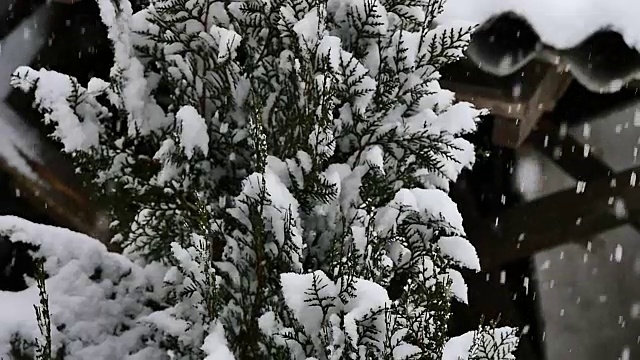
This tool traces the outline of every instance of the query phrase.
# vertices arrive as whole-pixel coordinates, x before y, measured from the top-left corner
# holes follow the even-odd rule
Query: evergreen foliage
[[[40,305],[34,305],[34,308],[40,332],[43,339],[35,342],[37,345],[36,360],[52,360],[52,350],[51,327],[51,323],[49,306],[45,283],[46,275],[43,262],[41,259],[36,262],[36,284],[39,291]]]
[[[441,359],[447,341],[446,332],[451,296],[466,302],[466,286],[457,268],[479,269],[478,258],[465,237],[461,216],[447,194],[449,183],[474,162],[473,146],[461,136],[474,131],[480,112],[467,103],[454,103],[453,94],[438,87],[438,68],[461,57],[474,27],[462,24],[437,25],[434,21],[443,8],[443,0],[152,0],[147,8],[134,14],[128,0],[99,0],[101,15],[114,46],[114,66],[109,80],[93,79],[84,87],[71,77],[50,70],[21,67],[14,73],[13,86],[34,94],[37,105],[94,193],[96,200],[110,210],[114,240],[126,250],[120,266],[138,269],[128,261],[164,270],[162,290],[150,280],[146,288],[163,299],[153,306],[145,305],[144,339],[132,344],[130,353],[142,358],[144,346],[162,350],[170,359]],[[508,359],[514,347],[510,345],[500,356]]]

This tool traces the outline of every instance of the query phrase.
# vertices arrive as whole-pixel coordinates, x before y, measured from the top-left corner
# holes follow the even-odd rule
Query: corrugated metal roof
[[[479,24],[483,24],[502,14],[509,13],[515,14],[528,22],[545,44],[558,49],[565,49],[574,47],[595,33],[607,29],[620,33],[629,46],[640,50],[640,2],[635,0],[481,0],[439,0],[444,2],[444,11],[439,17],[440,21],[460,20]]]
[[[504,0],[448,0],[438,21],[445,24],[455,20],[461,20],[481,24],[472,39],[467,55],[484,72],[501,77],[514,74],[523,69],[526,64],[535,59],[557,64],[571,72],[575,79],[588,89],[595,92],[614,92],[630,82],[640,78],[640,1],[618,0],[532,0],[513,1]]]
[[[565,66],[580,83],[592,91],[603,92],[618,91],[623,85],[640,77],[640,53],[635,49],[628,46],[619,33],[609,30],[597,31],[572,48],[558,49],[542,42],[538,34],[525,19],[513,13],[503,13],[482,24],[475,33],[467,53],[469,58],[483,71],[499,76],[511,75],[517,72],[533,59],[539,59]]]

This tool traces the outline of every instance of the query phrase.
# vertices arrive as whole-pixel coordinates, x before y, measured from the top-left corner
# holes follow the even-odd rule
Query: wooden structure
[[[544,44],[526,20],[513,13],[503,13],[489,20],[475,32],[467,52],[468,58],[464,61],[450,66],[444,70],[443,87],[453,90],[459,100],[472,102],[478,107],[490,109],[493,116],[494,126],[492,136],[495,145],[511,148],[518,148],[535,128],[538,121],[545,112],[551,112],[573,79],[594,93],[616,92],[622,85],[635,84],[640,74],[640,53],[629,47],[618,33],[608,30],[594,33],[572,49],[556,49]]]
[[[571,75],[561,66],[540,62],[532,62],[523,68],[521,73],[501,79],[490,79],[486,77],[469,75],[471,71],[475,71],[467,60],[466,64],[455,64],[445,70],[449,76],[442,82],[442,86],[455,92],[458,100],[471,102],[479,108],[486,108],[490,110],[493,117],[494,124],[492,138],[495,145],[513,148],[519,147],[534,129],[541,116],[545,113],[553,110],[558,99],[564,94],[572,79]]]
[[[451,194],[462,212],[467,235],[477,249],[483,271],[479,273],[464,272],[469,289],[470,307],[454,304],[453,335],[471,329],[460,324],[472,323],[482,316],[491,320],[500,315],[503,323],[531,329],[521,343],[518,359],[543,359],[544,320],[538,311],[537,288],[531,260],[534,254],[571,242],[584,244],[605,231],[627,224],[640,228],[640,167],[636,167],[617,173],[567,133],[565,119],[585,119],[629,101],[640,100],[632,78],[640,69],[640,55],[626,46],[618,34],[596,34],[575,49],[561,50],[546,48],[527,25],[509,15],[486,23],[474,36],[468,59],[443,69],[442,86],[455,92],[457,99],[474,103],[477,107],[490,109],[491,114],[484,122],[476,139],[488,138],[488,143],[481,145],[491,153],[490,158],[479,161],[471,172],[462,176],[454,187]],[[512,186],[516,150],[523,146],[532,147],[586,187],[568,189],[526,203]],[[630,81],[620,92],[606,94],[607,87],[616,78]],[[622,216],[614,210],[614,203],[624,204],[626,214]],[[525,278],[532,291],[526,292],[523,286]],[[511,69],[502,69],[503,61]]]

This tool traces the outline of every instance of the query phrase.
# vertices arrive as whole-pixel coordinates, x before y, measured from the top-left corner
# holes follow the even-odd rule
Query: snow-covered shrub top
[[[453,93],[440,88],[438,68],[461,57],[473,27],[465,24],[432,27],[433,20],[442,10],[442,0],[261,0],[239,1],[188,0],[158,0],[134,15],[128,0],[99,0],[101,15],[114,45],[114,64],[109,81],[93,78],[85,88],[66,75],[23,67],[15,72],[13,85],[35,94],[35,101],[79,167],[95,187],[97,200],[105,200],[111,210],[114,240],[124,245],[126,256],[140,264],[157,260],[166,265],[164,307],[144,318],[166,339],[157,343],[172,358],[243,359],[440,358],[444,349],[451,296],[466,302],[466,286],[457,268],[480,268],[473,246],[466,239],[459,211],[447,194],[449,183],[474,162],[474,147],[461,136],[475,130],[480,111],[468,103],[455,103]]]
[[[165,354],[159,347],[149,346],[142,341],[146,337],[153,338],[152,329],[141,322],[152,310],[148,304],[154,302],[161,303],[163,295],[162,278],[157,276],[164,271],[159,265],[152,265],[142,268],[121,255],[108,252],[105,246],[95,239],[64,229],[31,223],[25,220],[13,217],[0,217],[0,235],[12,241],[35,245],[38,249],[32,257],[45,259],[44,268],[49,277],[46,281],[52,320],[52,334],[54,351],[63,346],[68,359],[142,359],[161,358]],[[0,292],[0,358],[10,358],[11,344],[12,339],[31,341],[40,337],[33,306],[39,302],[38,290],[33,281],[28,279],[29,288],[20,292]]]

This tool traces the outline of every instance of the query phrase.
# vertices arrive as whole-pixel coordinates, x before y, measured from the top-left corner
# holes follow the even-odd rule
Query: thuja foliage
[[[438,68],[461,57],[474,27],[462,24],[436,25],[435,20],[445,4],[443,0],[152,0],[145,9],[134,14],[128,0],[99,0],[101,14],[114,48],[114,65],[109,79],[92,79],[85,87],[72,77],[52,71],[19,68],[12,79],[14,86],[34,94],[37,105],[94,193],[95,200],[110,210],[113,240],[124,247],[126,256],[140,263],[164,263],[165,296],[157,311],[146,319],[160,335],[145,340],[165,350],[168,358],[247,359],[442,359],[451,297],[466,301],[466,288],[457,267],[480,268],[475,252],[465,237],[461,216],[447,194],[449,183],[474,162],[473,146],[461,136],[474,130],[480,112],[467,103],[454,103],[453,93],[440,88]]]
[[[39,360],[52,360],[52,354],[51,323],[48,296],[45,283],[46,273],[44,269],[43,259],[36,260],[35,276],[36,284],[39,291],[40,305],[34,305],[34,308],[38,325],[42,338],[42,339],[36,341],[37,346],[36,359]]]

